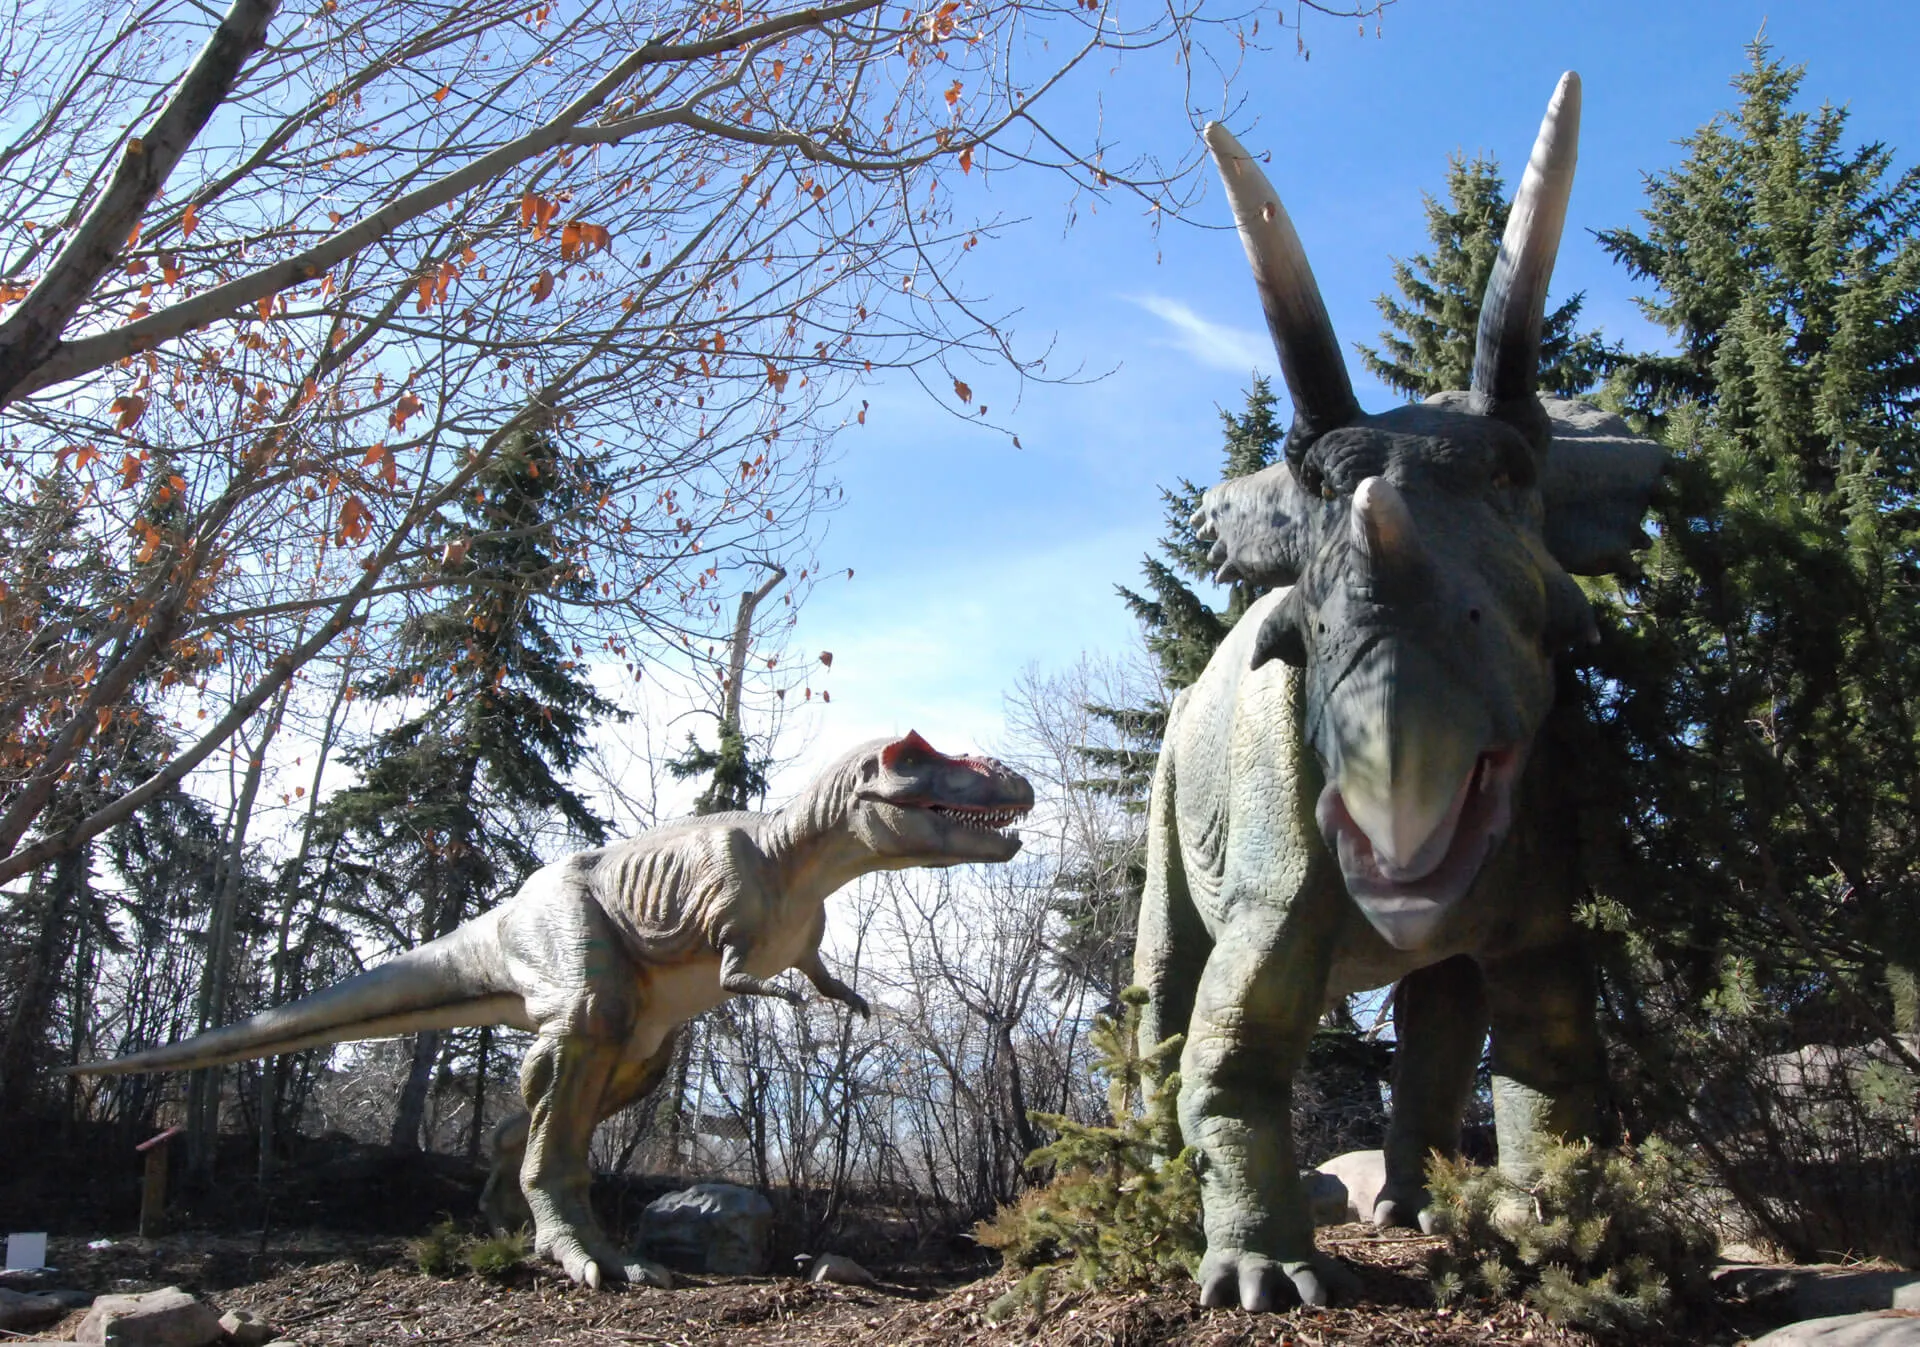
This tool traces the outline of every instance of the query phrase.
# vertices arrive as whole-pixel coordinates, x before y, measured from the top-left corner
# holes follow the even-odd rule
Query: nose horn
[[[1353,492],[1349,524],[1351,540],[1363,559],[1363,570],[1377,584],[1406,584],[1417,580],[1425,571],[1427,561],[1414,520],[1401,493],[1389,479],[1375,476],[1364,479]]]

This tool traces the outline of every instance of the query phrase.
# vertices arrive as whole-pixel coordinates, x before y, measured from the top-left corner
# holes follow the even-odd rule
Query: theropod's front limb
[[[865,998],[829,972],[816,948],[794,965],[796,969],[805,975],[823,997],[844,1003],[865,1019],[871,1019],[871,1009]]]
[[[753,975],[746,970],[748,951],[744,945],[729,941],[721,947],[721,985],[727,991],[735,994],[773,997],[797,1006],[804,1004],[804,997],[798,992]]]

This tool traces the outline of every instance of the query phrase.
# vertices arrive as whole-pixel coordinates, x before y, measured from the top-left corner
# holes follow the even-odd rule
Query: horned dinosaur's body
[[[575,1280],[598,1286],[603,1278],[666,1283],[665,1270],[621,1254],[598,1228],[588,1202],[588,1145],[597,1123],[648,1093],[665,1071],[679,1025],[737,992],[801,1000],[798,993],[765,980],[791,967],[805,974],[820,993],[867,1013],[865,1000],[828,972],[819,953],[826,897],[853,878],[875,870],[1011,859],[1021,844],[1006,828],[1032,807],[1032,791],[1025,779],[989,759],[946,757],[911,733],[904,740],[871,742],[842,757],[791,804],[771,814],[721,814],[665,825],[630,840],[568,857],[536,872],[511,899],[443,937],[323,992],[183,1042],[77,1068],[99,1074],[198,1068],[332,1043],[434,1028],[504,1023],[536,1034],[520,1070],[528,1115],[502,1129],[487,1204],[495,1217],[513,1208],[505,1178],[514,1164],[534,1224],[536,1251],[559,1262]]]
[[[1331,995],[1394,983],[1398,1045],[1380,1222],[1413,1222],[1425,1206],[1424,1161],[1429,1150],[1454,1151],[1481,1046],[1491,1022],[1497,1136],[1504,1168],[1530,1175],[1542,1134],[1591,1131],[1604,1078],[1589,977],[1575,937],[1573,847],[1555,800],[1556,765],[1536,739],[1553,700],[1553,653],[1593,632],[1592,612],[1568,572],[1600,573],[1626,558],[1662,462],[1660,450],[1588,406],[1535,398],[1542,307],[1572,172],[1579,85],[1570,74],[1558,90],[1515,205],[1483,309],[1473,390],[1371,417],[1359,411],[1298,240],[1264,177],[1224,129],[1208,128],[1296,405],[1284,463],[1208,491],[1196,520],[1224,573],[1279,587],[1251,608],[1173,709],[1155,779],[1135,976],[1150,992],[1142,1035],[1186,1034],[1179,1113],[1186,1140],[1200,1151],[1207,1253],[1199,1274],[1204,1302],[1266,1309],[1291,1292],[1312,1304],[1326,1296],[1287,1125],[1290,1080]]]

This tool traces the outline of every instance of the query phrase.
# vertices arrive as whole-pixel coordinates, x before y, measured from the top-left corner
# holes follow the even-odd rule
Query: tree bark
[[[233,89],[245,60],[265,44],[267,26],[277,7],[277,0],[234,0],[231,8],[215,29],[168,104],[143,135],[130,139],[110,182],[51,266],[14,313],[0,325],[0,407],[11,401],[22,385],[57,352],[63,332],[128,240],[141,217],[183,155]]]

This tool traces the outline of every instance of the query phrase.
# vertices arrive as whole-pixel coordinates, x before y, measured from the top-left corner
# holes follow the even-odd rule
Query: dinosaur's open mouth
[[[1018,837],[1010,829],[1030,812],[1030,806],[985,806],[928,804],[919,806],[943,818],[980,831],[1008,837]]]
[[[1408,862],[1397,866],[1382,862],[1366,833],[1356,824],[1336,786],[1329,782],[1316,805],[1316,818],[1326,841],[1337,857],[1348,891],[1380,934],[1397,949],[1417,948],[1427,940],[1451,905],[1467,892],[1491,851],[1504,837],[1511,822],[1512,790],[1523,756],[1517,747],[1481,752],[1432,838]]]

